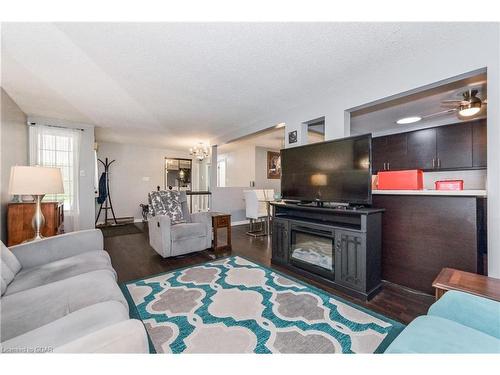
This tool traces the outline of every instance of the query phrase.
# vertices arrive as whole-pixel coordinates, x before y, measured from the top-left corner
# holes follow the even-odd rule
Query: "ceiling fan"
[[[480,112],[483,106],[487,104],[487,99],[483,100],[477,96],[479,92],[477,89],[471,89],[463,92],[462,95],[463,99],[451,100],[445,100],[441,102],[442,107],[447,107],[451,106],[450,111],[458,111],[458,116],[467,118],[475,115]]]

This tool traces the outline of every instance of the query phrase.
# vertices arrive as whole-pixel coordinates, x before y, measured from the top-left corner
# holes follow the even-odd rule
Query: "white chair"
[[[275,190],[273,189],[265,189],[264,192],[264,194],[266,198],[266,200],[271,202],[275,200]]]
[[[266,231],[262,229],[262,223],[261,225],[261,229],[256,231],[254,229],[254,222],[257,220],[261,221],[262,219],[266,219],[268,215],[264,192],[263,190],[247,190],[249,191],[244,191],[244,195],[246,211],[246,216],[250,221],[250,231],[247,232],[247,234],[255,237],[258,236],[267,235]]]

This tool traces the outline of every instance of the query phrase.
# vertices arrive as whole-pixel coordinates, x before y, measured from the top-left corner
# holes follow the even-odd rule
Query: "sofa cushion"
[[[40,348],[47,348],[50,350],[75,340],[111,325],[128,319],[128,311],[121,302],[114,301],[106,301],[89,306],[73,312],[61,318],[35,329],[1,343],[2,352],[15,352],[25,348],[31,349]]]
[[[429,308],[428,315],[436,316],[450,320],[477,330],[500,339],[500,302],[473,295],[472,294],[456,291],[448,291],[436,302]]]
[[[15,256],[4,244],[0,242],[0,274],[6,287],[10,285],[14,279],[16,275],[20,270],[21,266],[19,262]],[[2,296],[6,290],[2,286]]]
[[[412,321],[403,331],[391,344],[387,349],[385,353],[500,353],[500,340],[473,329],[440,317],[430,316],[421,316]]]
[[[35,267],[22,269],[8,287],[5,295],[10,295],[25,290],[68,278],[77,275],[97,270],[106,269],[116,274],[112,267],[109,255],[105,250],[97,250],[87,252]]]
[[[207,236],[207,227],[202,223],[179,223],[171,227],[171,235],[172,241],[177,241],[189,238],[203,237]]]
[[[0,277],[1,289],[1,295],[3,296],[6,290],[7,286],[7,285],[4,279],[2,278],[4,277]]]
[[[55,353],[123,353],[150,353],[148,339],[143,323],[139,320],[134,319],[130,319],[115,324],[80,338],[60,347],[56,348]]]
[[[98,270],[40,286],[2,297],[1,304],[1,333],[0,342],[5,341],[47,324],[85,307],[98,303],[108,301],[118,301],[128,308],[127,303],[115,280],[115,276],[110,270]]]
[[[0,242],[1,246],[0,245],[0,250],[1,262],[6,264],[8,267],[14,274],[15,275],[20,271],[22,267],[16,256],[2,243],[4,242]]]

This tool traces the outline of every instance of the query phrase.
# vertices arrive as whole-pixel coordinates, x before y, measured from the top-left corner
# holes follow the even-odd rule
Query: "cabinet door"
[[[407,135],[408,134],[404,133],[387,136],[386,157],[386,166],[387,170],[403,170],[407,168]]]
[[[353,289],[363,291],[365,288],[365,260],[366,256],[365,251],[365,245],[363,235],[357,232],[342,230],[335,230],[335,282]]]
[[[436,129],[432,128],[433,129],[427,129],[411,132],[407,134],[407,167],[410,169],[433,169],[437,166],[435,162],[436,156]]]
[[[464,123],[440,127],[436,128],[437,160],[437,167],[440,169],[472,168],[472,128],[470,123]]]
[[[473,167],[482,168],[487,167],[487,123],[485,119],[475,122],[471,123],[472,129],[472,137],[473,141],[472,148],[472,153]]]
[[[377,137],[372,139],[372,173],[376,174],[377,172],[385,170],[386,157],[387,137]]]
[[[272,224],[273,228],[272,237],[272,256],[273,260],[282,263],[287,263],[288,259],[289,243],[289,221],[276,218],[274,218]]]

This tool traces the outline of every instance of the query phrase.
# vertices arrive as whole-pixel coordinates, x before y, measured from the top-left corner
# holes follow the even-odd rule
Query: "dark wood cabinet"
[[[482,256],[486,251],[485,235],[486,231],[485,209],[485,199],[472,197],[394,195],[373,195],[373,206],[386,209],[382,221],[382,279],[430,294],[433,293],[432,283],[443,267],[447,267],[475,273],[482,273]]]
[[[428,170],[436,167],[436,129],[432,128],[406,133],[408,138],[407,141],[408,146],[407,157],[407,165],[409,169],[421,169]]]
[[[35,212],[35,203],[27,202],[15,203],[13,202],[8,204],[7,217],[7,242],[8,246],[16,245],[34,237],[34,232],[32,225],[32,219]],[[42,212],[45,218],[45,224],[42,229],[42,236],[49,237],[64,233],[64,207],[62,202],[42,202]]]
[[[401,134],[396,134],[383,137],[374,138],[372,146],[373,151],[372,155],[373,159],[373,169],[375,172],[387,170],[401,170],[407,168],[407,137],[405,133]]]
[[[282,203],[271,203],[274,208],[272,240],[272,255],[271,262],[325,285],[336,288],[352,296],[364,299],[369,299],[379,291],[381,286],[381,243],[382,239],[381,230],[383,209],[376,209],[364,208],[355,210],[320,207]],[[317,248],[321,248],[321,252],[327,258],[331,253],[331,262],[318,263],[314,261],[314,257],[309,260],[300,256],[300,252],[306,250],[314,254]],[[298,256],[294,251],[300,250]]]
[[[358,290],[363,290],[365,283],[365,279],[366,269],[364,237],[357,232],[345,230],[335,230],[335,260],[335,282],[342,285]]]
[[[466,123],[448,126],[444,126],[436,128],[436,169],[472,168],[472,128],[470,123]]]
[[[372,138],[372,170],[374,174],[379,171],[390,170],[419,169],[430,171],[445,170],[480,169],[487,167],[487,128],[485,119],[470,122],[460,123],[392,135]]]
[[[483,119],[472,123],[472,161],[473,167],[478,168],[485,168],[487,165],[487,131],[486,120]]]
[[[285,264],[288,262],[289,240],[289,220],[283,220],[278,218],[274,218],[272,222],[272,261],[276,263],[281,263]]]
[[[387,137],[377,137],[372,139],[372,172],[375,173],[386,170],[386,158]]]

